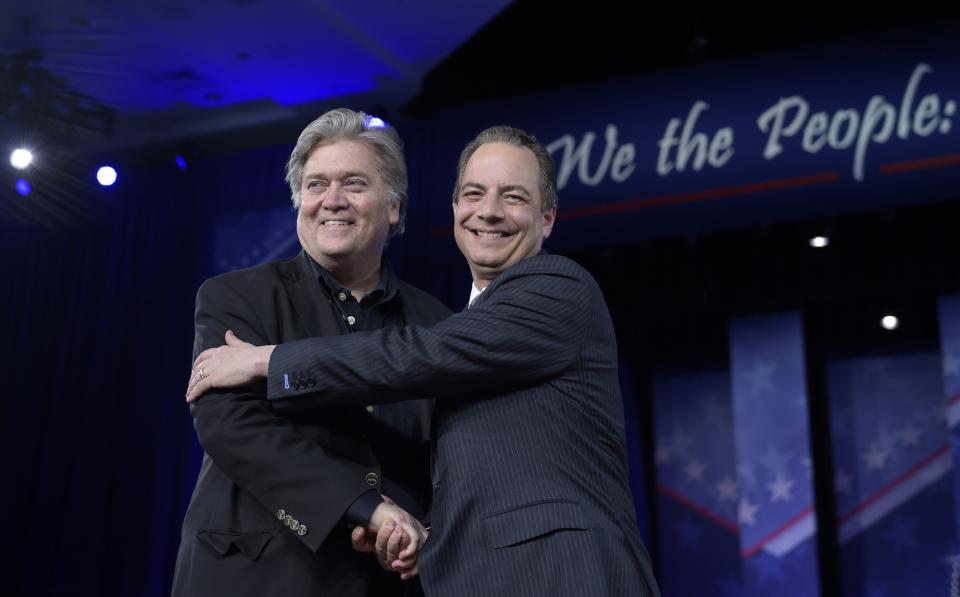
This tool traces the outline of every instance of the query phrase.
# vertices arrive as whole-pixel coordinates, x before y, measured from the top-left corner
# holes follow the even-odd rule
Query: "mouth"
[[[333,227],[337,227],[348,226],[353,224],[353,222],[346,220],[331,219],[329,220],[325,220],[321,222],[321,226]]]
[[[483,239],[495,239],[506,238],[511,236],[514,234],[504,231],[484,231],[480,230],[468,229],[468,231],[476,237]]]

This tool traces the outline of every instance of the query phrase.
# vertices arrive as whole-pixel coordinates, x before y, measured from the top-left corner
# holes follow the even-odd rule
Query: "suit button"
[[[294,390],[299,390],[301,386],[301,381],[299,380],[295,380],[292,385]]]
[[[337,295],[338,300],[342,302],[346,301],[347,297],[346,293],[342,291]]]
[[[291,523],[290,527],[293,531],[297,531],[300,527],[300,522],[294,519]]]
[[[284,518],[286,514],[284,509],[278,509],[276,513],[277,518],[282,521]]]
[[[297,529],[297,534],[300,536],[304,536],[307,534],[308,530],[306,525],[300,525],[299,529]]]
[[[312,387],[316,386],[316,379],[311,377],[306,379],[306,384],[304,384],[308,387]]]
[[[379,476],[375,473],[371,472],[366,475],[366,483],[370,486],[376,486],[379,482]]]
[[[350,315],[346,318],[349,325],[352,326],[356,323],[356,318],[352,315]]]
[[[367,405],[365,408],[368,413],[373,413],[374,411],[375,410],[373,405]]]
[[[293,521],[292,516],[288,515],[284,516],[283,524],[286,526],[290,527]]]

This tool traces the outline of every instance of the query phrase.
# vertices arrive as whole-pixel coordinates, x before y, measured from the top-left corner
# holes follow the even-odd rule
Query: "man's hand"
[[[186,394],[186,402],[192,402],[208,391],[215,388],[227,388],[245,385],[259,378],[267,376],[269,360],[276,345],[256,346],[239,339],[232,331],[228,330],[225,335],[225,345],[203,351],[194,362]]]
[[[379,505],[371,517],[366,527],[356,526],[351,536],[353,546],[357,551],[374,553],[382,568],[389,571],[399,572],[404,580],[418,575],[417,558],[428,533],[420,523],[408,513],[394,504],[390,499],[384,496],[385,502]]]

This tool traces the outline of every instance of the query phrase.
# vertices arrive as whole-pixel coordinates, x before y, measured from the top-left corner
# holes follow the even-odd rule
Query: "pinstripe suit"
[[[496,278],[470,308],[430,328],[414,327],[386,329],[347,337],[301,340],[277,346],[270,361],[268,397],[284,401],[403,400],[425,395],[435,396],[432,532],[420,560],[422,583],[428,595],[658,595],[649,560],[639,536],[628,482],[614,330],[600,289],[586,270],[567,258],[542,253],[515,264]]]

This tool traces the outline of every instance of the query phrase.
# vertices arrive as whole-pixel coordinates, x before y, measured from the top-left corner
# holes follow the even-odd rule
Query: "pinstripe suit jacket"
[[[432,530],[421,557],[420,568],[425,594],[431,596],[547,596],[658,595],[649,560],[639,536],[628,479],[614,329],[600,289],[586,270],[567,258],[542,253],[515,264],[493,281],[472,307],[430,328],[406,327],[336,338],[302,340],[278,346],[269,362],[268,397],[285,401],[402,400],[429,394],[437,399],[434,413]]]

